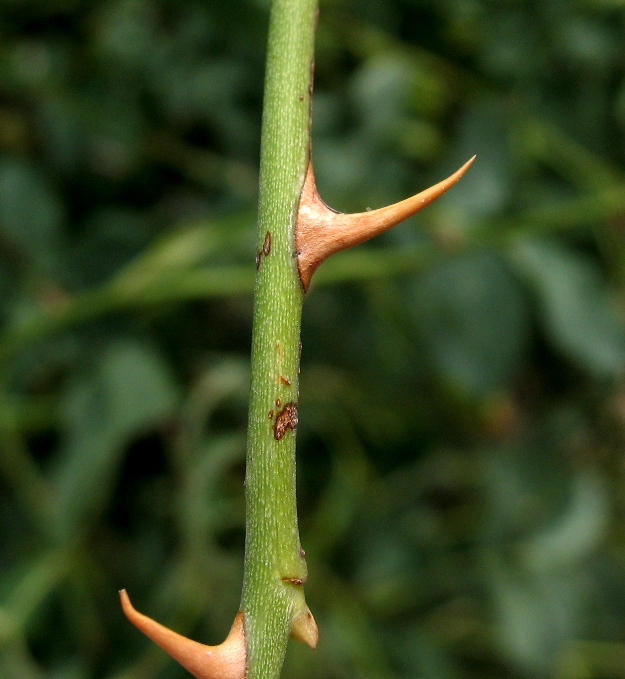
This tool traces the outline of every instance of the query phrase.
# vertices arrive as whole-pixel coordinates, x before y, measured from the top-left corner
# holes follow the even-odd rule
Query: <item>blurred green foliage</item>
[[[324,0],[319,22],[313,138],[317,181],[325,201],[344,212],[379,206],[435,183],[475,152],[479,159],[461,183],[431,208],[376,241],[335,257],[318,272],[305,307],[299,438],[300,527],[311,571],[306,594],[322,631],[318,652],[292,643],[284,673],[285,679],[455,679],[525,677],[576,679],[625,677],[625,330],[625,2],[618,0]],[[214,644],[223,638],[239,602],[244,534],[243,475],[254,253],[257,168],[268,4],[265,0],[4,0],[0,10],[0,676],[7,679],[167,679],[186,675],[122,618],[115,591],[127,586],[138,608],[187,635]]]

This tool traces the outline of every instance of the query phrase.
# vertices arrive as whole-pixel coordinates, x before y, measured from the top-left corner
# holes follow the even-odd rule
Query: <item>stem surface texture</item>
[[[271,9],[263,117],[257,253],[246,479],[246,543],[242,603],[246,634],[248,679],[279,679],[292,620],[306,610],[302,586],[306,579],[306,565],[300,545],[297,522],[295,484],[295,433],[297,415],[301,312],[304,294],[298,271],[295,247],[295,224],[299,199],[305,178],[310,146],[310,107],[316,7],[316,0],[273,0]]]

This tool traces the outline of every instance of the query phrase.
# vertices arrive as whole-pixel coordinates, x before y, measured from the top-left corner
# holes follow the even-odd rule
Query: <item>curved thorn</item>
[[[208,646],[187,638],[173,631],[134,609],[125,590],[121,590],[119,594],[123,610],[129,621],[176,660],[197,679],[244,679],[246,670],[246,652],[243,614],[239,611],[236,616],[229,634],[224,642],[217,646]]]
[[[365,241],[389,229],[430,204],[458,182],[475,160],[475,155],[454,173],[442,181],[411,197],[389,206],[361,213],[345,214],[336,212],[327,206],[320,198],[316,188],[313,170],[310,161],[299,204],[296,231],[296,247],[300,277],[305,290],[307,290],[313,273],[326,258],[335,253]]]

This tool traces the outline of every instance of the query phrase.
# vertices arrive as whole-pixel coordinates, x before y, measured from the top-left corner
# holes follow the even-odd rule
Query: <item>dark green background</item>
[[[625,141],[625,2],[618,0],[325,0],[318,29],[313,138],[318,187],[326,202],[345,212],[380,207],[440,180],[476,152],[478,159],[464,180],[435,205],[372,243],[335,257],[317,273],[305,307],[299,436],[299,492],[302,541],[309,561],[308,599],[322,633],[316,653],[294,642],[288,650],[284,679],[625,678]],[[137,607],[177,630],[211,644],[222,640],[238,607],[244,534],[243,480],[261,101],[268,9],[264,0],[3,0],[0,9],[0,675],[4,679],[172,679],[185,673],[127,623],[118,608],[117,589],[127,587]]]

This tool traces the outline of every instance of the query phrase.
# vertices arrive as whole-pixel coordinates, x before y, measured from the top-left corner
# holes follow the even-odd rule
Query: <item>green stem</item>
[[[247,650],[247,679],[277,679],[280,674],[293,615],[304,607],[302,586],[296,582],[306,580],[306,566],[300,546],[297,522],[295,487],[295,432],[298,385],[301,313],[304,294],[298,273],[295,249],[295,223],[299,198],[304,181],[310,146],[310,105],[316,10],[316,0],[273,0],[270,20],[262,134],[258,234],[258,271],[256,276],[246,479],[246,547],[241,608],[244,614]]]

